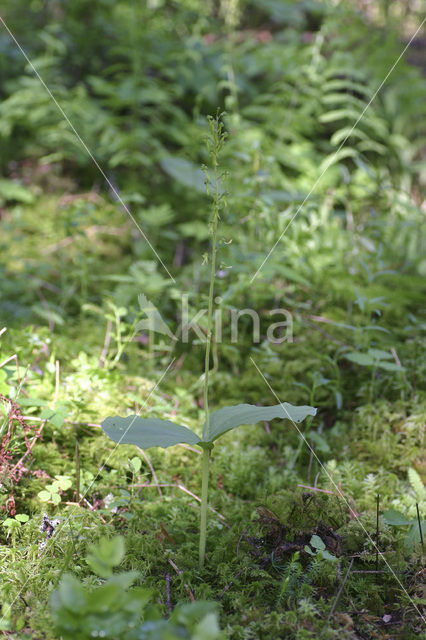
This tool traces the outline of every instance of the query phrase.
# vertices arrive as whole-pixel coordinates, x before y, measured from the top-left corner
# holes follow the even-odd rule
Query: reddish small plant
[[[24,465],[24,461],[31,452],[34,445],[41,433],[40,429],[36,430],[35,425],[29,424],[23,416],[19,404],[0,394],[0,402],[6,409],[7,415],[6,419],[7,429],[1,438],[0,443],[0,475],[8,479],[11,484],[11,488],[9,498],[7,499],[5,508],[9,515],[14,516],[16,512],[13,493],[14,487],[20,480],[24,474],[28,472],[28,468]],[[17,462],[12,437],[13,437],[16,423],[20,425],[25,443],[25,451]],[[30,435],[34,436],[30,440]]]

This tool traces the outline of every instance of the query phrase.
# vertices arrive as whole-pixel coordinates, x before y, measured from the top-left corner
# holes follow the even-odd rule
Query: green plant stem
[[[211,264],[208,306],[208,318],[204,374],[204,396],[205,426],[203,435],[206,440],[209,440],[209,404],[208,399],[209,379],[210,357],[212,338],[213,305],[217,247],[217,232],[219,217],[219,187],[217,150],[213,155],[214,173],[214,183],[215,189],[213,199],[212,245]],[[210,450],[206,448],[203,450],[202,471],[202,487],[201,508],[199,562],[201,568],[204,564],[206,543],[207,517],[209,467]]]
[[[199,554],[199,563],[201,569],[204,565],[206,544],[207,524],[208,489],[210,456],[210,451],[207,447],[203,449],[202,466],[202,484],[201,507],[200,533]]]
[[[212,231],[212,244],[211,267],[208,308],[208,320],[205,359],[204,384],[204,398],[205,420],[205,437],[209,439],[209,414],[208,393],[210,356],[212,337],[213,297],[214,299],[214,286],[216,266],[217,242],[217,231],[219,216],[219,195],[218,188],[217,161],[215,157],[214,172],[215,193],[214,196],[214,213]]]

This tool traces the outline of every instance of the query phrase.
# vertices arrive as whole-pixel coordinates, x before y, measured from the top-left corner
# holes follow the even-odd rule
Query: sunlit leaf
[[[15,519],[22,523],[24,523],[28,521],[29,519],[29,515],[25,514],[16,514]]]
[[[47,491],[43,490],[38,493],[38,497],[39,497],[41,501],[46,502],[50,500],[51,498],[51,493]]]
[[[120,444],[133,444],[138,446],[143,449],[159,446],[165,448],[181,443],[192,444],[196,444],[201,440],[195,433],[185,426],[177,424],[167,420],[163,420],[155,418],[142,418],[135,415],[131,415],[125,418],[117,416],[106,418],[102,423],[102,429],[111,439]]]
[[[262,407],[246,404],[241,404],[223,408],[210,414],[209,436],[205,433],[206,425],[203,428],[203,440],[212,442],[226,432],[244,424],[254,424],[263,420],[268,421],[275,418],[288,419],[296,423],[300,422],[305,419],[308,415],[314,416],[316,413],[316,409],[310,406],[294,406],[288,403],[283,403],[273,406]]]

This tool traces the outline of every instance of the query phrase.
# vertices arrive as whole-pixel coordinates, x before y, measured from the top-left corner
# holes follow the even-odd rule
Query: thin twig
[[[182,575],[183,571],[179,569],[173,560],[169,559],[168,562],[179,576]],[[195,602],[195,598],[190,588],[189,588],[188,584],[184,583],[184,586],[192,602]]]
[[[236,574],[235,573],[234,580],[229,582],[225,587],[221,593],[218,597],[219,600],[222,599],[222,598],[229,589],[234,585],[234,581],[241,575],[244,569],[240,569]]]
[[[236,548],[236,556],[238,556],[239,552],[239,550],[240,544],[247,531],[249,527],[247,526],[243,531],[238,541]]]
[[[316,488],[318,479],[320,474],[319,470],[315,478],[314,483],[314,488]]]
[[[422,546],[422,550],[424,551],[424,544],[422,528],[421,523],[420,515],[419,510],[418,503],[416,503],[417,517],[419,530],[421,546]]]
[[[400,367],[402,366],[396,351],[394,347],[391,347],[391,352],[394,358],[396,364]]]
[[[331,608],[326,622],[321,632],[320,637],[321,637],[324,631],[327,627],[329,623],[331,618],[334,614],[336,608],[342,592],[344,588],[346,582],[351,571],[354,560],[352,559],[345,575],[334,600],[333,604]]]
[[[334,495],[336,494],[332,491],[327,490],[302,484],[298,484],[297,487],[308,489],[313,491],[325,493],[329,495]]]
[[[386,570],[356,570],[351,572],[353,573],[351,574],[383,574],[387,573]]]
[[[158,491],[161,498],[164,499],[162,491],[160,486],[158,480],[155,470],[152,464],[150,459],[144,450],[139,447],[137,447],[138,450],[150,468],[153,479]]]
[[[202,455],[202,452],[188,445],[183,443],[180,443],[176,446],[179,446],[188,450],[199,455]]]

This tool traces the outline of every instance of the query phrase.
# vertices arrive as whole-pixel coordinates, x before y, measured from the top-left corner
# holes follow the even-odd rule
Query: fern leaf
[[[411,485],[416,494],[417,502],[423,502],[426,498],[426,490],[420,476],[416,470],[412,468],[408,468],[408,478]]]

